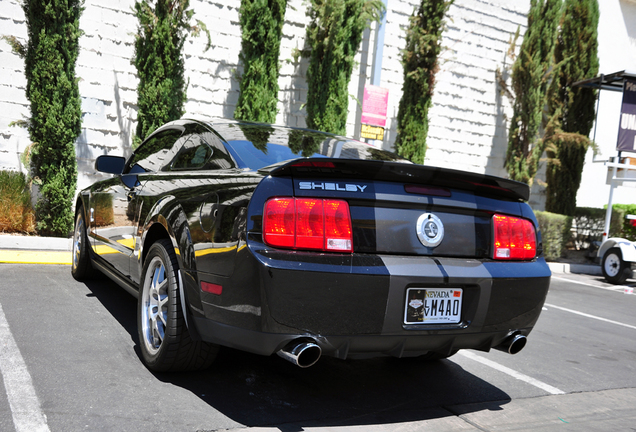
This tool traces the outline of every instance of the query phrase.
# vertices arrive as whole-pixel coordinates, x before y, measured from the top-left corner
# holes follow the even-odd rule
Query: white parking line
[[[542,382],[524,374],[509,368],[493,361],[487,359],[467,350],[460,350],[458,354],[480,363],[512,377],[539,388],[551,394],[556,395],[565,394],[565,392],[559,389]]]
[[[631,325],[615,321],[600,317],[573,310],[566,308],[546,303],[545,306],[568,312],[589,318],[590,318],[617,325],[636,330],[636,326]]]
[[[30,375],[11,332],[1,305],[0,306],[0,368],[11,411],[16,432],[49,432],[46,417],[41,410],[39,401],[35,392]]]
[[[617,292],[621,292],[624,290],[625,286],[618,286],[608,287],[596,285],[579,281],[567,278],[559,277],[553,275],[551,279],[555,279],[565,281],[572,283],[586,286],[600,289],[612,291]]]

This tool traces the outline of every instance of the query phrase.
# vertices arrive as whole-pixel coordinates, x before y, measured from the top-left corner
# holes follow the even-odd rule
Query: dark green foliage
[[[79,19],[83,9],[81,0],[25,0],[22,5],[27,22],[28,40],[24,53],[27,84],[26,95],[30,102],[31,117],[27,123],[31,139],[34,143],[31,154],[31,174],[35,181],[41,185],[40,191],[41,195],[36,207],[37,228],[44,235],[66,236],[72,229],[74,221],[72,205],[76,187],[77,173],[74,144],[81,131],[81,105],[75,70],[76,59],[78,55]]]
[[[554,56],[556,66],[549,94],[549,106],[553,124],[550,129],[554,129],[554,134],[546,133],[546,148],[549,160],[547,171],[547,193],[546,210],[562,214],[572,215],[576,206],[576,197],[580,184],[585,155],[591,143],[588,137],[595,118],[595,107],[596,95],[595,90],[571,86],[575,82],[596,76],[599,70],[597,31],[599,16],[597,0],[565,0]]]
[[[542,122],[550,71],[553,64],[552,59],[561,7],[562,0],[531,0],[531,6],[528,15],[528,26],[517,58],[512,69],[512,90],[514,94],[513,115],[510,126],[508,149],[506,159],[506,167],[511,179],[531,184],[537,171],[540,159],[544,150],[544,144],[539,132]]]
[[[307,124],[309,128],[343,135],[346,131],[346,124],[349,100],[348,86],[353,69],[355,56],[362,39],[362,33],[370,20],[379,20],[384,4],[379,0],[311,0],[311,6],[307,13],[311,20],[307,30],[307,42],[311,50],[311,54],[307,77],[308,82],[307,111]]]
[[[576,208],[576,195],[580,185],[585,155],[591,142],[587,136],[581,134],[556,131],[546,135],[546,150],[548,158],[548,164],[546,172],[546,211],[566,215],[573,216]]]
[[[138,93],[138,120],[135,141],[135,147],[158,127],[169,121],[179,119],[184,113],[183,107],[186,100],[186,81],[184,75],[184,63],[182,51],[188,31],[197,35],[203,29],[208,36],[208,47],[210,43],[208,31],[200,21],[196,26],[189,25],[195,11],[188,10],[189,0],[157,0],[153,8],[153,0],[135,1],[135,14],[139,22],[135,43],[135,54],[132,62],[136,66],[139,78]]]
[[[620,219],[619,219],[622,223],[622,230],[619,236],[627,239],[631,241],[636,241],[636,226],[632,225],[633,220],[627,219],[627,215],[636,215],[636,204],[616,204],[612,206],[613,213],[612,216],[612,222],[614,222],[614,213],[619,214]]]
[[[428,113],[431,103],[435,81],[435,75],[438,69],[438,57],[441,50],[441,37],[444,27],[444,17],[454,0],[422,0],[419,7],[410,18],[410,23],[406,36],[406,47],[403,53],[402,62],[404,69],[404,81],[397,119],[398,123],[397,127],[398,133],[395,145],[398,154],[420,164],[424,162],[428,129]]]
[[[244,68],[240,83],[240,93],[234,116],[237,119],[268,123],[274,123],[277,115],[279,60],[280,44],[287,0],[241,0],[240,15],[240,20],[242,35],[242,51],[240,55]]]
[[[572,223],[572,217],[552,213],[536,211],[535,215],[542,235],[543,251],[546,260],[554,260],[563,256],[566,249],[566,245],[570,239],[570,234]]]

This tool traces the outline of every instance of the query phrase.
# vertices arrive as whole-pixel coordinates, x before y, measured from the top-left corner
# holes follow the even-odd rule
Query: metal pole
[[[384,42],[388,8],[388,0],[383,0],[385,11],[383,14],[381,21],[377,30],[375,45],[373,65],[371,80],[371,84],[377,86],[381,86],[381,79],[382,63]]]
[[[618,170],[618,167],[611,167],[610,186],[610,190],[607,210],[606,211],[605,225],[602,240],[602,244],[609,238],[609,234],[610,228],[612,211],[613,199],[613,195],[615,187],[616,178],[616,174]],[[618,159],[617,163],[620,163],[622,151],[618,151]]]

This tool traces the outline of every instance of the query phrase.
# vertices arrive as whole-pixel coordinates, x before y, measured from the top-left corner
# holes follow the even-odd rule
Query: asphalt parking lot
[[[555,274],[544,311],[523,352],[513,356],[498,351],[486,352],[463,351],[448,360],[426,363],[405,359],[382,358],[342,361],[323,357],[313,368],[300,369],[275,356],[263,357],[225,349],[209,371],[184,374],[151,374],[140,361],[136,337],[135,299],[107,279],[81,283],[72,279],[68,265],[12,264],[0,264],[0,366],[4,391],[0,391],[0,431],[27,430],[74,431],[85,430],[152,431],[304,431],[404,431],[427,430],[443,431],[556,430],[634,430],[636,411],[636,295],[626,294],[624,288],[608,285],[597,275]]]

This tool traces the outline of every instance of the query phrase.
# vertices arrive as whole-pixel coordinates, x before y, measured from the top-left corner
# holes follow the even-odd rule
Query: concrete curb
[[[598,275],[602,275],[602,271],[600,265],[586,264],[575,264],[555,262],[549,262],[548,264],[552,273],[572,273],[577,274]]]
[[[72,238],[62,238],[0,234],[0,263],[23,264],[46,264],[71,265]]]
[[[0,234],[0,249],[34,250],[41,251],[72,251],[72,238],[41,237],[37,236],[28,236],[4,234]]]

